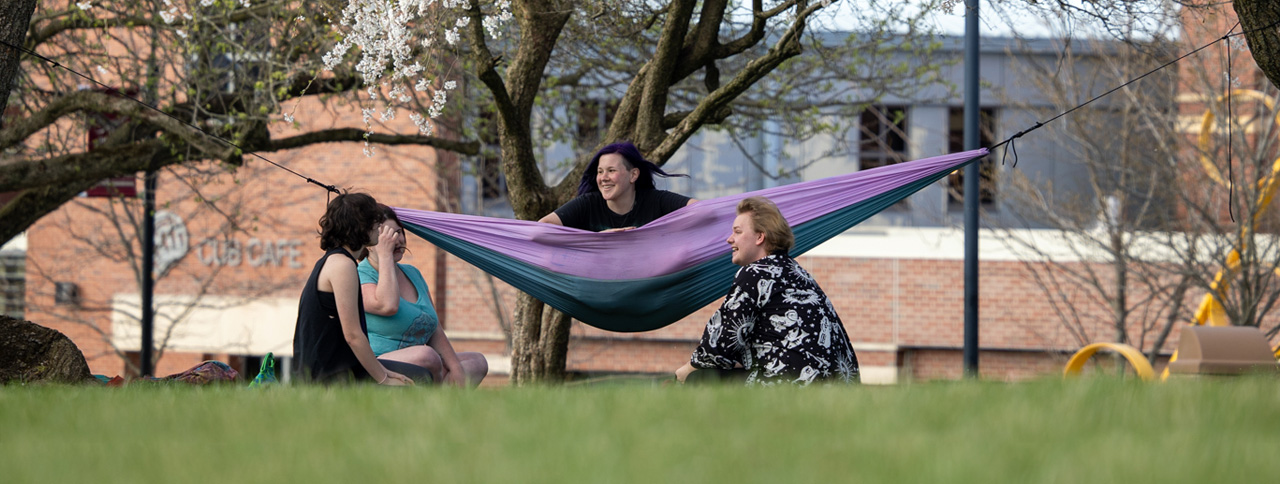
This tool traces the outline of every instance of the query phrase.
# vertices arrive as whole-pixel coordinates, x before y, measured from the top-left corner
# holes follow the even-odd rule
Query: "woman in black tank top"
[[[299,362],[300,377],[305,380],[327,382],[347,380],[370,380],[389,385],[409,385],[414,381],[399,372],[391,370],[374,356],[368,341],[354,254],[377,243],[380,230],[390,230],[380,227],[383,217],[377,209],[377,202],[366,193],[340,194],[330,202],[324,215],[319,221],[321,232],[321,248],[327,252],[316,264],[301,295],[294,341],[294,356]],[[429,381],[429,374],[418,377]]]

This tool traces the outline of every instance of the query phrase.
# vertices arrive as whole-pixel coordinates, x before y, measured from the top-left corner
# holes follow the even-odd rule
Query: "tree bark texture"
[[[1280,3],[1275,0],[1234,0],[1233,6],[1237,14],[1255,62],[1273,85],[1280,86]]]
[[[63,185],[50,185],[22,190],[17,193],[14,199],[0,207],[0,241],[8,241],[22,232],[42,217],[63,205],[79,193],[92,187],[97,181],[96,179]]]
[[[542,335],[540,339],[543,367],[540,375],[543,382],[554,383],[562,381],[566,375],[567,355],[571,324],[571,319],[567,314],[545,305],[542,320]]]
[[[499,105],[498,124],[503,161],[502,166],[508,184],[510,201],[517,217],[526,220],[536,220],[558,205],[559,200],[550,194],[536,162],[532,136],[532,121],[533,111],[552,51],[570,17],[572,9],[553,1],[517,1],[515,14],[522,33],[515,55],[506,71],[504,91],[509,103],[505,106]]]
[[[84,356],[74,343],[62,333],[33,323],[0,315],[0,347],[6,350],[0,353],[0,386],[13,382],[22,384],[39,382],[84,383],[95,381],[90,371]]]
[[[564,381],[571,320],[568,315],[546,305],[532,296],[522,292],[518,296],[512,332],[512,382],[517,385],[541,383],[555,383]]]
[[[503,161],[502,166],[508,185],[509,198],[517,218],[536,221],[568,199],[566,192],[548,188],[537,166],[532,137],[532,115],[552,51],[572,13],[572,9],[553,1],[537,0],[514,1],[514,12],[521,35],[515,54],[505,72],[505,80],[497,74],[496,63],[486,48],[476,49],[475,58],[481,80],[494,94],[498,107],[498,128]],[[563,379],[568,337],[569,320],[566,316],[522,292],[517,301],[512,333],[512,381],[519,385],[540,382],[556,382]],[[480,31],[475,29],[472,38],[480,37]]]
[[[37,3],[36,0],[8,0],[0,4],[0,38],[8,45],[0,45],[0,113],[4,111],[7,106],[9,96],[13,89],[21,67],[21,61],[23,54],[19,51],[8,46],[23,46],[31,17]],[[0,127],[4,126],[3,116],[0,115]]]
[[[540,348],[542,317],[545,305],[527,293],[520,292],[518,296],[513,318],[511,350],[511,375],[512,383],[521,385],[536,381],[542,364]]]
[[[568,315],[548,306],[526,293],[519,293],[514,318],[512,333],[512,383],[519,385],[538,383],[556,383],[564,380],[571,319]]]

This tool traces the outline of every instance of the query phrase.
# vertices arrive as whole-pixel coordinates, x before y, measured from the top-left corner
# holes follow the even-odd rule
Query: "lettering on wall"
[[[169,211],[157,211],[154,218],[155,230],[154,241],[155,245],[154,260],[154,269],[157,274],[163,275],[186,255],[189,249],[189,234],[181,217]]]
[[[196,254],[201,263],[207,266],[219,265],[229,267],[237,267],[243,264],[253,267],[275,267],[304,268],[300,260],[302,240],[293,239],[265,240],[257,238],[251,238],[243,242],[239,239],[221,239],[207,238],[197,247]]]

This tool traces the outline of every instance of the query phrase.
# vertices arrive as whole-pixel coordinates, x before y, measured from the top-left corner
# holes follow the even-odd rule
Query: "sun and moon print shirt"
[[[806,385],[815,381],[859,382],[858,363],[844,327],[829,299],[807,271],[784,251],[778,251],[740,269],[723,304],[711,318],[691,359],[693,367],[730,369],[740,366],[748,372],[747,384],[793,383]]]

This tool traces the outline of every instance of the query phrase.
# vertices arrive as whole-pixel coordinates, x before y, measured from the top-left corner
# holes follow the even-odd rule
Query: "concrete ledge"
[[[898,383],[899,368],[892,366],[864,366],[859,369],[862,383],[876,385],[889,385]]]

